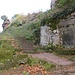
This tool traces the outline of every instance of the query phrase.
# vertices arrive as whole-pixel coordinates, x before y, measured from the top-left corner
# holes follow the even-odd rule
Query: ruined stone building
[[[2,25],[3,29],[3,30],[7,28],[10,23],[9,19],[8,19],[4,21]]]
[[[55,4],[57,0],[51,0],[51,9],[53,9]]]
[[[3,30],[7,28],[10,23],[10,22],[6,15],[2,15],[4,16],[1,16],[1,19],[4,21],[2,25],[3,29]]]

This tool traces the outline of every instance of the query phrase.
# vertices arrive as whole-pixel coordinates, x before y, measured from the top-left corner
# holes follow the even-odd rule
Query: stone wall
[[[53,45],[59,45],[60,43],[60,39],[59,30],[57,29],[55,30],[53,30],[52,33],[52,41]]]
[[[64,45],[66,47],[75,47],[75,13],[71,13],[73,14],[68,15],[66,18],[61,20],[58,25],[60,26],[60,32],[62,41],[62,45]]]
[[[58,29],[53,31],[50,30],[50,26],[49,28],[46,24],[45,26],[41,26],[40,32],[41,30],[40,35],[41,33],[40,40],[40,45],[44,45],[53,44],[54,45],[59,44],[59,33]]]
[[[53,33],[49,30],[49,26],[48,28],[45,24],[45,26],[41,26],[40,32],[41,30],[40,35],[41,33],[40,40],[40,45],[48,45],[52,40],[51,39],[51,35],[49,34]]]

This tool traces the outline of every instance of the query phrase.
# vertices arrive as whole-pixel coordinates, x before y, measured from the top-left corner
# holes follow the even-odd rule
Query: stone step
[[[75,75],[75,73],[68,73],[68,75]]]
[[[23,50],[25,52],[29,52],[30,50],[30,53],[33,49],[33,44],[29,41],[27,40],[23,37],[18,37],[17,40],[18,41],[20,46]]]
[[[31,50],[27,49],[29,50],[25,49],[22,51],[28,53],[33,53],[35,51]]]

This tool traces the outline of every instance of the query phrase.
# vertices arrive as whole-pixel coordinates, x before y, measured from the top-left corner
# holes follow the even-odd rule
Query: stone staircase
[[[23,49],[23,52],[29,52],[27,53],[33,52],[33,43],[30,42],[23,37],[19,37],[18,36],[17,41],[22,49]]]

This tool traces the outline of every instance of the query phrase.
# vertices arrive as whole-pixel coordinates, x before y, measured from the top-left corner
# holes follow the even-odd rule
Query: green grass
[[[47,62],[47,61],[42,60],[38,59],[33,59],[35,58],[28,57],[28,55],[24,53],[22,54],[16,54],[16,52],[17,52],[15,48],[11,46],[11,41],[5,40],[1,40],[0,43],[0,70],[6,70],[11,68],[12,67],[17,67],[22,64],[31,66],[35,65],[39,65],[43,67],[45,68],[43,69],[50,70],[56,66],[52,64]]]
[[[55,50],[55,54],[56,53],[59,55],[75,55],[75,50],[70,50],[72,49],[68,50],[70,49],[66,50],[59,49]]]
[[[53,44],[48,44],[50,45],[42,46],[35,46],[34,50],[35,52],[33,53],[41,53],[45,52],[52,53],[53,51],[54,46],[51,45]]]
[[[71,61],[75,62],[75,55],[57,55],[62,58],[66,58]]]
[[[49,71],[55,68],[55,65],[51,63],[48,63],[47,61],[39,59],[32,58],[28,58],[27,64],[31,66],[36,65],[42,66],[45,70]]]
[[[15,54],[16,51],[15,51],[14,47],[11,46],[11,41],[3,40],[1,40],[0,43],[0,62],[3,62],[7,59],[12,59],[14,54]]]
[[[75,55],[70,55],[66,56],[63,56],[66,58],[70,60],[75,62]]]

